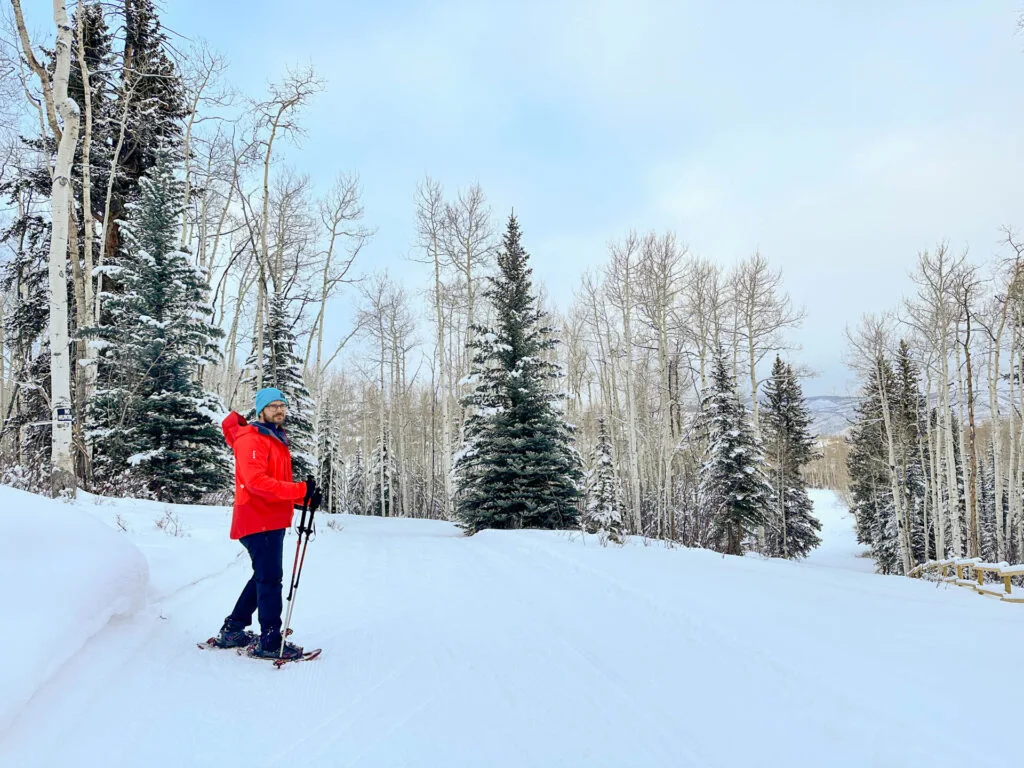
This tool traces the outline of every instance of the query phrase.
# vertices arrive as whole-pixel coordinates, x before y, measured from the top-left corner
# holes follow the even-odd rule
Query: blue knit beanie
[[[258,391],[255,398],[256,417],[259,418],[264,408],[273,402],[280,401],[288,406],[288,401],[282,391],[276,388],[265,388]]]

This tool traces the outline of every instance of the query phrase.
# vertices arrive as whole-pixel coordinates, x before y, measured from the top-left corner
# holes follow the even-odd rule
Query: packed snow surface
[[[601,547],[594,537],[547,532],[484,532],[467,539],[452,525],[433,521],[323,516],[308,553],[293,618],[298,644],[325,649],[320,659],[275,670],[270,664],[195,646],[217,630],[251,571],[240,546],[227,538],[229,510],[86,498],[67,506],[0,488],[0,573],[13,609],[6,612],[0,710],[11,715],[0,737],[0,766],[147,766],[445,766],[902,766],[1011,765],[1017,761],[1023,668],[1011,656],[1024,631],[1024,607],[994,601],[956,587],[872,574],[852,534],[852,521],[832,493],[814,492],[826,543],[804,563],[724,556],[633,539],[625,547]],[[296,538],[285,541],[286,574],[290,569]]]

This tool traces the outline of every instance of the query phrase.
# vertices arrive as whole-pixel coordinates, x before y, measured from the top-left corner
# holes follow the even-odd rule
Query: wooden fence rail
[[[908,575],[914,578],[922,578],[928,573],[938,571],[938,580],[973,589],[980,594],[991,597],[996,597],[1003,601],[1015,603],[1024,603],[1024,588],[1014,589],[1011,578],[1015,576],[1024,576],[1024,564],[1011,565],[1007,563],[987,563],[978,558],[965,559],[964,558],[926,562],[913,568]],[[986,574],[993,574],[995,578],[986,584]]]

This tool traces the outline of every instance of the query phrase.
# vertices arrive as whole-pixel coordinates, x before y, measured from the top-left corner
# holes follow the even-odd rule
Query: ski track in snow
[[[248,565],[228,539],[225,514],[179,508],[195,538],[172,539],[135,526],[134,538],[150,559],[154,582],[149,608],[130,618],[114,620],[38,692],[0,739],[0,766],[283,766],[815,766],[1002,765],[1016,734],[1017,713],[1012,707],[1024,675],[999,657],[999,645],[979,654],[969,631],[1011,641],[1024,627],[1024,609],[908,579],[872,575],[853,534],[851,518],[830,492],[812,493],[823,524],[823,546],[804,562],[768,561],[632,541],[627,547],[600,547],[595,538],[561,533],[486,531],[467,539],[451,525],[429,521],[339,517],[344,530],[321,529],[309,549],[294,612],[295,642],[325,649],[321,658],[276,670],[269,664],[194,646],[216,631],[248,577]],[[949,680],[964,680],[964,692],[997,687],[986,710],[956,706]],[[287,580],[296,541],[291,533],[284,543]],[[115,503],[127,515],[132,502]]]

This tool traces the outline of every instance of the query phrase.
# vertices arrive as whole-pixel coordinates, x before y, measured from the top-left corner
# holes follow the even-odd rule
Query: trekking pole
[[[286,637],[290,626],[290,621],[294,605],[294,598],[298,587],[306,551],[313,528],[313,519],[316,509],[304,502],[299,526],[297,530],[298,534],[296,547],[296,551],[289,591],[287,598],[288,606],[284,625],[281,635],[281,645],[278,658],[283,658]],[[309,520],[307,525],[306,519],[307,507],[309,512]]]
[[[281,634],[281,645],[279,651],[279,658],[283,657],[285,639],[290,621],[293,605],[293,596],[295,587],[296,575],[300,554],[300,549],[307,510],[307,504],[304,499],[301,515],[296,545],[296,550],[290,582],[289,592],[287,597],[288,607],[284,627]]]

